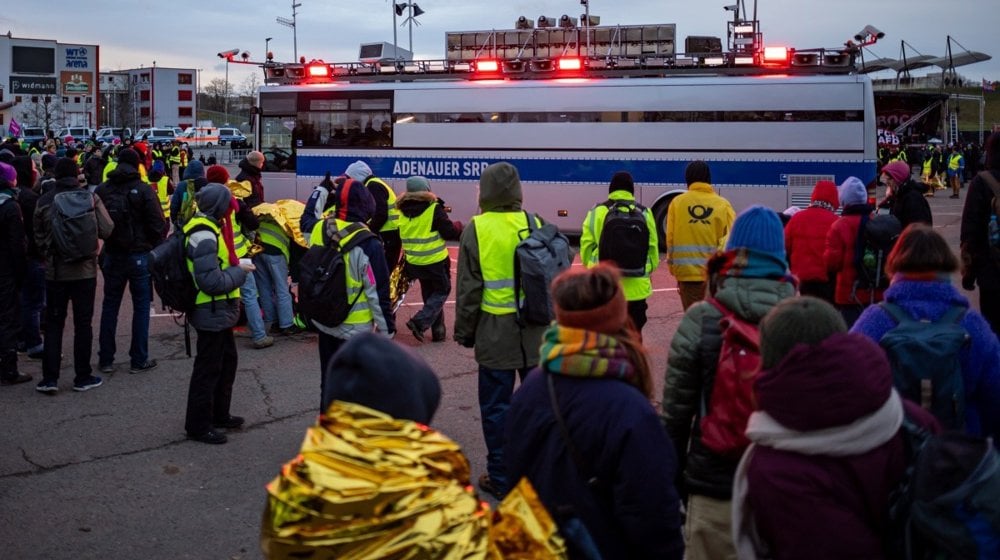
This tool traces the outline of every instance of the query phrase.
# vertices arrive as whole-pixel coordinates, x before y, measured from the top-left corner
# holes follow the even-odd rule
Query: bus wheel
[[[667,211],[670,204],[677,195],[674,195],[660,200],[655,203],[652,209],[658,237],[659,252],[666,253],[666,241],[665,226],[667,215]]]

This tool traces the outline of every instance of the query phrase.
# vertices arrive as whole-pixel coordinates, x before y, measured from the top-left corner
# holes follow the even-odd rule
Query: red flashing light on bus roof
[[[482,73],[493,73],[498,72],[499,68],[499,63],[495,60],[477,60],[476,63],[476,71]]]
[[[791,55],[791,50],[787,47],[765,47],[763,55],[763,63],[767,65],[788,65]]]
[[[558,69],[561,71],[574,71],[582,69],[582,62],[580,58],[572,57],[568,57],[564,58],[558,58]]]
[[[326,78],[330,76],[330,69],[329,65],[322,63],[314,63],[309,64],[307,68],[307,73],[309,77],[316,78]]]

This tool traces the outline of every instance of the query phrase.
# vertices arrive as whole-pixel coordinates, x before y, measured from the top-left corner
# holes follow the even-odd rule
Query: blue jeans
[[[39,352],[44,348],[40,330],[41,318],[45,305],[45,265],[43,261],[28,258],[26,272],[21,294],[21,329],[20,338],[27,351],[32,353]]]
[[[253,341],[259,341],[267,336],[259,302],[258,292],[254,274],[247,274],[245,282],[241,289],[240,298],[243,303],[247,320],[247,325]]]
[[[293,310],[292,299],[288,286],[288,264],[283,255],[275,255],[262,253],[253,258],[257,269],[254,274],[260,294],[260,304],[263,311],[263,319],[265,323],[275,324],[282,329],[291,327],[293,323]]]
[[[490,480],[502,495],[507,493],[510,487],[505,473],[503,455],[504,431],[507,410],[509,409],[515,381],[515,373],[519,376],[522,382],[527,374],[527,369],[511,370],[498,370],[479,365],[478,393],[483,432],[487,448],[487,470]]]
[[[131,339],[129,353],[132,367],[141,367],[148,362],[148,338],[152,292],[151,280],[148,268],[148,253],[120,253],[106,250],[101,257],[101,267],[104,278],[104,293],[100,323],[98,362],[101,366],[113,364],[116,351],[116,337],[119,311],[127,283],[131,295],[132,307]]]

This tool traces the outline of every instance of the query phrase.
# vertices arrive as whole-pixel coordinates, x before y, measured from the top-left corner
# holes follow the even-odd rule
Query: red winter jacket
[[[824,255],[826,245],[827,233],[838,217],[833,211],[815,206],[811,206],[793,215],[785,228],[785,243],[791,271],[802,282],[826,282],[829,277]]]
[[[856,205],[845,208],[843,215],[834,222],[827,235],[824,256],[828,272],[832,275],[836,274],[834,302],[839,305],[848,305],[852,304],[869,305],[871,293],[866,289],[858,289],[855,294],[854,285],[857,275],[857,271],[854,263],[857,238],[861,220],[861,214],[870,210],[867,205]],[[883,290],[876,290],[874,302],[883,301]]]

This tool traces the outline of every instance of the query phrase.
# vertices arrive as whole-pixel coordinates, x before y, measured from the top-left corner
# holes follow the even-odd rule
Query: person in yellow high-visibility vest
[[[175,183],[179,182],[180,176],[180,169],[182,160],[181,151],[176,143],[169,149],[169,155],[166,156],[167,164],[169,165],[170,175],[172,179]]]
[[[419,280],[423,306],[406,324],[418,341],[424,341],[423,331],[430,327],[433,342],[444,342],[446,335],[443,307],[451,291],[451,262],[445,242],[449,240],[458,240],[462,230],[462,223],[449,220],[442,201],[431,191],[429,181],[423,176],[412,176],[406,180],[406,192],[397,200],[396,208],[399,212],[398,222],[407,275],[411,278]]]
[[[953,193],[949,198],[958,200],[964,174],[965,162],[960,145],[953,145],[950,153],[947,157],[947,174],[950,185],[952,187]]]
[[[150,186],[156,194],[164,215],[168,230],[170,222],[170,197],[174,190],[174,184],[166,173],[162,162],[155,161],[150,172],[148,177]]]

